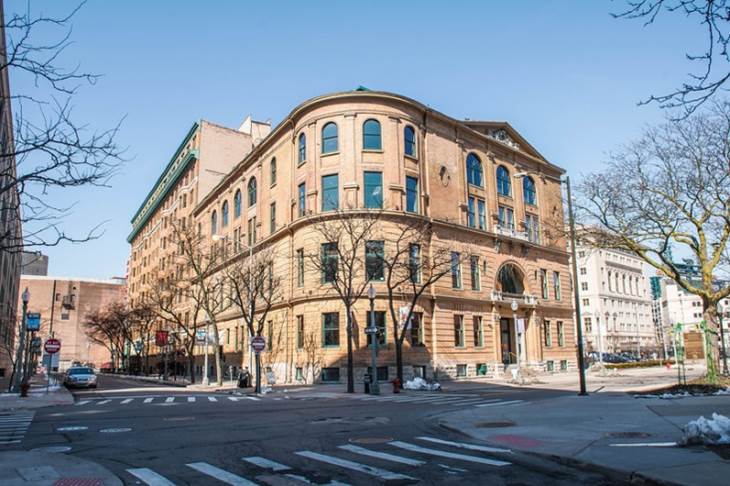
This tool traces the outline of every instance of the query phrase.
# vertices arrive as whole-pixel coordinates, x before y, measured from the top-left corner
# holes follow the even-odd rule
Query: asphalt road
[[[439,415],[460,408],[478,406],[518,406],[521,402],[545,399],[560,392],[479,386],[440,393],[419,393],[373,398],[361,394],[349,395],[316,392],[275,393],[262,397],[216,393],[190,392],[183,388],[158,386],[101,375],[98,390],[75,390],[76,404],[38,410],[19,448],[69,447],[65,453],[96,461],[116,473],[126,484],[147,484],[152,486],[218,484],[250,485],[325,484],[333,485],[410,484],[593,484],[617,484],[600,474],[565,467],[542,458],[505,450],[492,450],[437,425]]]

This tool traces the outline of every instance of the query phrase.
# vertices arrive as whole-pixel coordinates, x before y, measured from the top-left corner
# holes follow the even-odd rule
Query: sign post
[[[266,345],[265,339],[261,336],[256,336],[251,339],[251,347],[255,353],[256,373],[256,382],[255,393],[261,393],[261,368],[260,353],[265,349]]]

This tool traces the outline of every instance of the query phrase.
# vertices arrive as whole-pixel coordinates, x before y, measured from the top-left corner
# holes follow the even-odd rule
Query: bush
[[[644,368],[647,367],[664,366],[674,364],[674,360],[648,360],[644,361],[622,363],[614,363],[604,364],[605,368],[610,369]]]

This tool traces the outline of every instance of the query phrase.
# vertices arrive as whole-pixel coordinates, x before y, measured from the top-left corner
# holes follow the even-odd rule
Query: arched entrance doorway
[[[519,304],[524,301],[525,287],[525,277],[523,271],[514,263],[505,263],[497,273],[495,287],[501,294],[502,301],[511,302],[510,310],[505,309],[500,318],[499,328],[500,344],[500,354],[502,362],[506,366],[515,364],[519,366],[521,361],[524,361],[526,318],[518,316]]]

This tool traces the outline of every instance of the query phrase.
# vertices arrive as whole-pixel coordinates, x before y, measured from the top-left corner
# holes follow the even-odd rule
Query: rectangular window
[[[466,377],[467,375],[467,365],[465,364],[457,364],[457,377]]]
[[[387,382],[389,378],[388,367],[386,366],[378,366],[376,370],[377,374],[376,378],[378,382]],[[367,370],[367,374],[372,374],[372,367],[368,365]]]
[[[541,294],[543,299],[548,299],[549,297],[549,293],[547,277],[547,270],[543,269],[540,269],[540,276]]]
[[[301,367],[296,367],[295,375],[295,379],[298,381],[304,381],[303,368]]]
[[[271,351],[273,347],[273,342],[274,338],[273,331],[273,321],[269,320],[267,323],[267,341],[266,345],[268,351]]]
[[[248,245],[251,246],[256,242],[256,217],[254,217],[249,219],[247,223],[248,225]]]
[[[565,344],[565,340],[564,327],[563,322],[559,321],[557,322],[558,342],[558,346],[563,347]]]
[[[467,225],[472,228],[476,228],[476,199],[472,196],[468,196],[467,220]]]
[[[550,360],[548,360],[547,363],[547,371],[550,372],[554,372],[554,361]]]
[[[330,368],[322,368],[321,374],[321,378],[322,382],[329,383],[339,382],[340,378],[340,368],[328,367]]]
[[[304,349],[304,338],[305,340],[304,331],[304,315],[296,315],[297,325],[297,333],[296,337],[297,343],[297,349]]]
[[[333,283],[337,277],[338,263],[338,254],[337,243],[325,243],[321,245],[321,260],[322,274],[321,278],[323,283]]]
[[[589,306],[590,304],[590,300],[586,298],[581,300],[583,301],[582,302],[583,306]]]
[[[298,216],[303,217],[306,213],[306,187],[305,183],[298,184]]]
[[[568,363],[567,360],[561,360],[560,363],[560,370],[563,371],[567,371],[568,367]]]
[[[478,291],[481,289],[479,261],[479,256],[470,256],[471,278],[471,285],[472,290]]]
[[[418,213],[418,179],[414,177],[408,176],[406,178],[406,212]]]
[[[587,269],[585,267],[581,267],[580,270],[580,275],[586,275],[587,273]]]
[[[505,206],[499,206],[498,211],[498,222],[499,226],[503,229],[514,230],[514,216],[513,209]]]
[[[297,249],[297,284],[299,288],[304,286],[304,249]]]
[[[412,347],[419,346],[424,346],[423,327],[422,323],[423,317],[422,313],[418,312],[414,312],[411,318],[410,329],[410,341]]]
[[[366,315],[366,319],[367,327],[371,327],[371,320],[374,316],[375,326],[378,330],[377,338],[378,346],[380,347],[385,346],[386,342],[386,313],[383,311],[374,311],[371,315],[371,311],[367,311]],[[367,338],[367,345],[369,348],[372,344],[372,335],[368,333]]]
[[[323,347],[338,347],[340,339],[339,338],[340,333],[339,326],[339,313],[335,312],[324,313],[322,318],[323,322]]]
[[[584,318],[584,322],[585,332],[588,333],[592,333],[592,320],[590,317],[586,317]]]
[[[384,280],[384,241],[367,241],[365,246],[366,252],[366,277],[368,281],[375,280],[381,281]]]
[[[474,347],[483,347],[484,343],[484,338],[482,316],[473,316],[473,329]]]
[[[454,315],[454,339],[455,347],[465,347],[464,325],[463,320],[463,315],[458,315]]]
[[[452,288],[460,289],[462,285],[461,280],[461,270],[460,253],[456,252],[451,252],[451,272]]]
[[[382,172],[374,172],[366,171],[364,174],[364,203],[366,208],[379,209],[383,207]]]
[[[478,218],[478,228],[481,230],[486,230],[486,205],[484,200],[479,199],[477,200]]]
[[[270,204],[270,233],[272,233],[273,234],[276,230],[276,204],[275,202]]]
[[[581,285],[581,290],[584,291],[588,291],[588,283],[586,282],[582,282]]]
[[[331,211],[339,209],[339,191],[338,174],[333,174],[322,177],[322,211]]]
[[[488,367],[486,363],[477,363],[476,366],[476,372],[477,376],[483,376],[487,375],[488,369]]]
[[[552,345],[552,330],[550,321],[546,320],[544,322],[544,343],[545,347],[551,347]]]
[[[525,223],[528,241],[532,242],[539,245],[540,241],[539,220],[537,216],[530,214],[526,215]]]
[[[421,279],[421,250],[419,244],[410,244],[409,249],[409,275],[411,282],[416,283],[420,283]]]
[[[553,274],[553,287],[555,300],[561,300],[561,291],[560,276],[559,272],[554,271]]]

